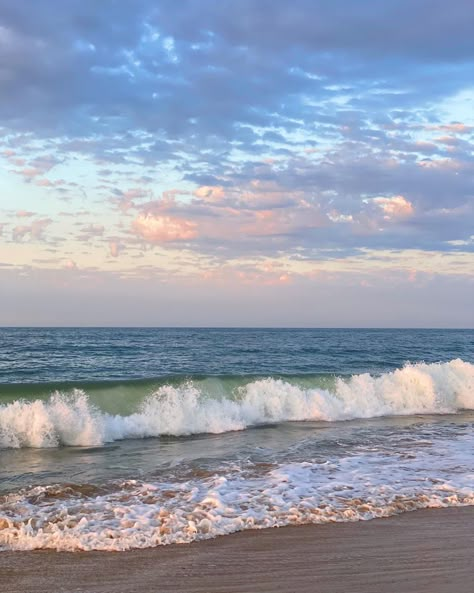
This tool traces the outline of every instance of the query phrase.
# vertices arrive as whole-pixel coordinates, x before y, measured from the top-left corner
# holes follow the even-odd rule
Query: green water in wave
[[[226,376],[216,377],[194,376],[187,378],[174,376],[154,379],[121,381],[71,382],[11,384],[0,385],[0,405],[10,403],[17,400],[33,401],[38,400],[47,400],[55,393],[72,394],[77,390],[84,392],[95,406],[107,413],[125,415],[135,412],[142,401],[147,397],[155,393],[161,388],[168,386],[178,389],[182,386],[191,385],[199,391],[203,396],[215,399],[237,399],[239,395],[239,389],[255,381],[268,378],[263,376]],[[337,378],[333,375],[313,375],[275,376],[270,378],[277,380],[281,380],[305,389],[316,388],[333,391]]]

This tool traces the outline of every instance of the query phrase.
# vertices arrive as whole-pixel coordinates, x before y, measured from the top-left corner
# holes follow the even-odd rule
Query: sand
[[[0,553],[0,592],[5,593],[152,593],[156,592],[177,593],[279,593],[472,593],[474,589],[474,507],[419,511],[390,518],[364,522],[304,526],[246,532],[188,545],[177,545],[119,553],[60,553],[49,551]]]

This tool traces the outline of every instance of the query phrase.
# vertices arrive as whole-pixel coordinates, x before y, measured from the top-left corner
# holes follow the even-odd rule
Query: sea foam
[[[248,467],[224,468],[213,475],[181,481],[170,475],[168,480],[144,482],[132,480],[105,485],[105,493],[99,488],[68,485],[36,486],[0,497],[0,550],[28,550],[42,548],[70,551],[81,550],[116,551],[175,543],[186,543],[249,529],[260,529],[294,524],[356,521],[388,516],[422,508],[448,507],[474,504],[474,477],[471,454],[474,438],[471,427],[467,425],[457,430],[455,438],[447,439],[437,436],[428,441],[412,442],[408,453],[397,447],[368,448],[364,444],[351,450],[348,454],[301,462],[263,464]],[[417,438],[424,436],[420,430]]]
[[[333,421],[399,415],[455,413],[463,409],[474,409],[474,365],[458,359],[445,363],[407,365],[400,369],[377,376],[366,374],[355,375],[348,379],[338,378],[332,391],[316,387],[304,387],[281,379],[271,378],[255,380],[235,389],[230,395],[214,396],[189,381],[178,386],[164,385],[140,402],[137,412],[125,416],[108,414],[92,404],[84,391],[74,390],[69,393],[56,392],[46,400],[20,400],[0,406],[0,448],[76,446],[96,446],[122,439],[156,437],[163,435],[181,436],[202,433],[220,433],[239,430],[258,425],[287,421]]]

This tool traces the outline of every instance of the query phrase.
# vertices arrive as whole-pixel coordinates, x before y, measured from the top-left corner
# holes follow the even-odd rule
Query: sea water
[[[211,329],[4,329],[0,329],[0,550],[51,548],[59,550],[121,550],[192,541],[240,531],[304,523],[365,520],[428,507],[444,507],[474,504],[474,330]]]

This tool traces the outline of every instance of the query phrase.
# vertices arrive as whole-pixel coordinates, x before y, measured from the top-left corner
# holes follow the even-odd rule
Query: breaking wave
[[[457,359],[450,362],[432,364],[418,363],[378,376],[367,374],[354,375],[348,379],[337,378],[330,389],[274,378],[254,380],[219,394],[209,392],[191,381],[175,385],[162,385],[139,403],[136,412],[126,415],[115,415],[105,412],[92,402],[85,391],[76,389],[68,393],[55,392],[47,399],[19,400],[0,406],[0,448],[76,446],[99,446],[116,440],[155,437],[163,435],[181,436],[202,433],[222,433],[264,424],[287,421],[333,421],[399,415],[455,413],[463,409],[474,409],[474,365]]]

